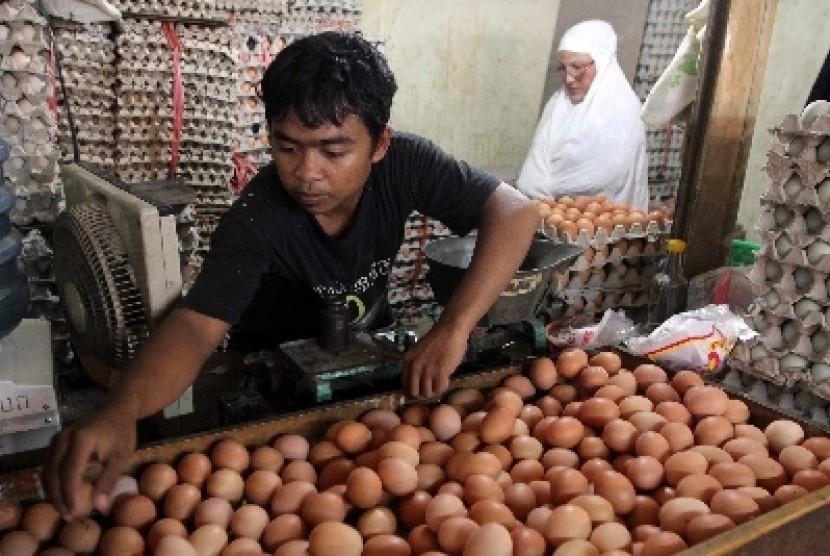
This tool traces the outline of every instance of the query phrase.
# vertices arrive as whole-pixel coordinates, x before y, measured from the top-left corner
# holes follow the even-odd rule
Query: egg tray
[[[788,320],[798,321],[803,327],[823,326],[830,328],[830,300],[824,298],[816,299],[806,296],[801,296],[794,301],[786,302],[780,302],[773,306],[766,305],[764,297],[757,298],[749,308],[745,318],[752,328],[761,333],[769,326],[776,326]]]
[[[597,316],[610,309],[637,310],[645,308],[648,303],[648,295],[646,291],[640,290],[635,290],[623,292],[617,292],[606,296],[605,292],[585,290],[561,292],[566,298],[564,316],[569,317],[585,315]]]
[[[665,246],[663,242],[659,241],[646,242],[640,238],[632,240],[622,240],[598,249],[588,246],[568,270],[572,272],[581,272],[593,268],[600,268],[609,264],[615,266],[620,264],[633,262],[639,264],[665,255]],[[627,243],[625,248],[620,247],[623,242]]]
[[[540,227],[539,232],[546,237],[555,241],[576,244],[582,247],[602,248],[623,239],[644,239],[650,242],[654,242],[669,235],[672,225],[672,220],[666,220],[662,226],[656,221],[650,221],[645,224],[634,223],[627,229],[621,225],[617,225],[609,232],[602,228],[598,230],[593,234],[589,234],[587,230],[583,229],[579,231],[576,237],[571,237],[570,233],[558,231],[555,227],[547,225],[540,221]]]
[[[780,263],[762,255],[757,257],[747,276],[753,285],[756,295],[760,296],[772,291],[786,302],[793,302],[804,295],[814,299],[824,299],[828,297],[827,279],[829,275],[827,271],[815,270],[810,265],[799,265],[788,263]],[[770,303],[771,307],[777,303]]]
[[[820,238],[830,242],[830,214],[823,212],[814,206],[798,205],[793,206],[768,199],[762,199],[758,225],[757,229],[765,241],[772,241],[777,233],[786,232],[792,235],[797,242],[806,237]]]
[[[830,240],[814,236],[801,236],[792,234],[785,230],[769,234],[767,239],[756,253],[756,257],[763,257],[768,265],[772,263],[794,267],[808,267],[825,274],[830,273]]]
[[[798,167],[782,171],[782,175],[774,178],[771,182],[769,189],[762,195],[761,199],[773,201],[793,206],[804,205],[818,207],[823,213],[827,213],[830,208],[830,184],[828,180],[830,173],[830,164],[809,163]]]
[[[577,273],[568,272],[566,278],[567,282],[564,287],[572,290],[591,289],[606,291],[624,290],[641,287],[649,282],[656,272],[656,266],[652,264],[644,264],[628,267],[624,274],[618,270],[622,267],[609,264],[605,267],[591,268]]]

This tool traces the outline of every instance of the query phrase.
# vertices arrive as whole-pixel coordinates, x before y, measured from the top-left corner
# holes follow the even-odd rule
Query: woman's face
[[[585,98],[596,75],[596,65],[590,55],[586,53],[567,51],[559,51],[560,64],[558,70],[565,86],[566,91],[572,103],[576,104],[580,102]]]

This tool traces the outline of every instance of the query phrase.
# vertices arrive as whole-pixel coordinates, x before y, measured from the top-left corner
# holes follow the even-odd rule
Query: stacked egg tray
[[[610,229],[599,227],[592,234],[590,229],[581,229],[575,234],[548,224],[543,220],[540,226],[540,233],[547,238],[560,242],[573,243],[583,247],[584,251],[564,273],[555,273],[553,277],[553,290],[566,304],[564,317],[587,315],[598,317],[608,309],[621,309],[630,314],[637,314],[645,308],[648,301],[647,290],[650,279],[655,274],[658,262],[665,254],[665,240],[671,229],[672,221],[665,218],[665,212],[658,210],[642,217],[615,224]]]
[[[74,147],[66,107],[68,102],[75,129],[78,152],[81,160],[95,164],[107,171],[114,171],[116,142],[115,135],[115,45],[110,24],[90,24],[86,25],[53,25],[55,45],[59,54],[64,88],[59,95],[59,143],[62,160],[74,159]]]
[[[780,125],[771,130],[774,138],[766,168],[772,184],[761,200],[761,214],[758,227],[763,243],[749,275],[757,298],[746,318],[759,335],[754,339],[736,346],[730,358],[732,365],[741,372],[781,387],[801,390],[818,398],[816,407],[824,408],[830,400],[830,252],[830,116],[824,115],[806,121],[788,114]]]
[[[428,262],[422,251],[422,246],[430,241],[451,235],[451,231],[439,221],[414,212],[406,222],[403,243],[397,254],[390,272],[388,297],[390,305],[399,321],[428,315],[435,303],[434,294],[426,278],[429,269]]]
[[[110,2],[126,16],[157,17],[174,18],[182,20],[190,20],[227,22],[233,1],[227,0],[117,0]]]
[[[229,28],[176,23],[175,32],[182,45],[180,66],[185,99],[178,156],[179,160],[174,173],[197,191],[197,216],[201,226],[202,241],[205,245],[220,216],[233,201],[229,185],[233,174],[231,155],[235,100],[233,93],[237,77],[236,57],[232,32]],[[117,64],[118,96],[116,111],[116,124],[118,143],[116,167],[119,177],[126,182],[140,182],[166,178],[172,158],[174,108],[171,98],[171,84],[173,77],[172,54],[159,20],[141,19],[126,19],[116,40],[119,59]]]
[[[50,81],[49,56],[46,22],[29,3],[21,0],[0,3],[0,135],[10,146],[9,158],[4,164],[4,171],[14,190],[17,201],[10,214],[13,223],[24,227],[37,222],[52,222],[61,209],[64,200],[58,165],[59,151],[56,145],[57,129],[55,114],[49,106],[49,99],[55,94]]]

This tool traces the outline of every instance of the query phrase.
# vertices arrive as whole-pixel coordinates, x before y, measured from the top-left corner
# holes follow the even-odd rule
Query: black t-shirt
[[[385,293],[392,263],[402,243],[406,220],[414,210],[439,220],[459,235],[466,235],[477,225],[480,211],[500,180],[457,160],[426,139],[411,134],[393,133],[391,144],[383,160],[373,165],[358,206],[355,221],[345,233],[335,239],[326,235],[314,218],[285,193],[273,162],[261,170],[241,196],[223,216],[211,239],[211,246],[197,280],[180,305],[234,325],[235,347],[242,349],[268,349],[283,341],[318,335],[320,299],[327,294],[346,294],[353,328],[370,329],[390,323]]]

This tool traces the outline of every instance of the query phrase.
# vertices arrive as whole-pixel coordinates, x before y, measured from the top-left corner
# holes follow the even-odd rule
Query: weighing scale
[[[423,249],[429,268],[427,279],[435,295],[436,309],[415,322],[399,322],[390,328],[370,333],[350,332],[347,348],[334,353],[322,348],[328,343],[318,338],[310,338],[280,344],[279,351],[286,373],[282,381],[287,387],[288,403],[315,405],[400,388],[401,360],[404,352],[429,330],[452,295],[472,259],[476,238],[469,236],[440,238],[426,244]],[[539,238],[534,240],[525,259],[514,277],[471,334],[468,349],[458,374],[489,367],[493,365],[514,363],[530,356],[546,352],[547,346],[544,318],[545,307],[551,302],[551,277],[554,271],[566,269],[584,250],[578,246]]]

